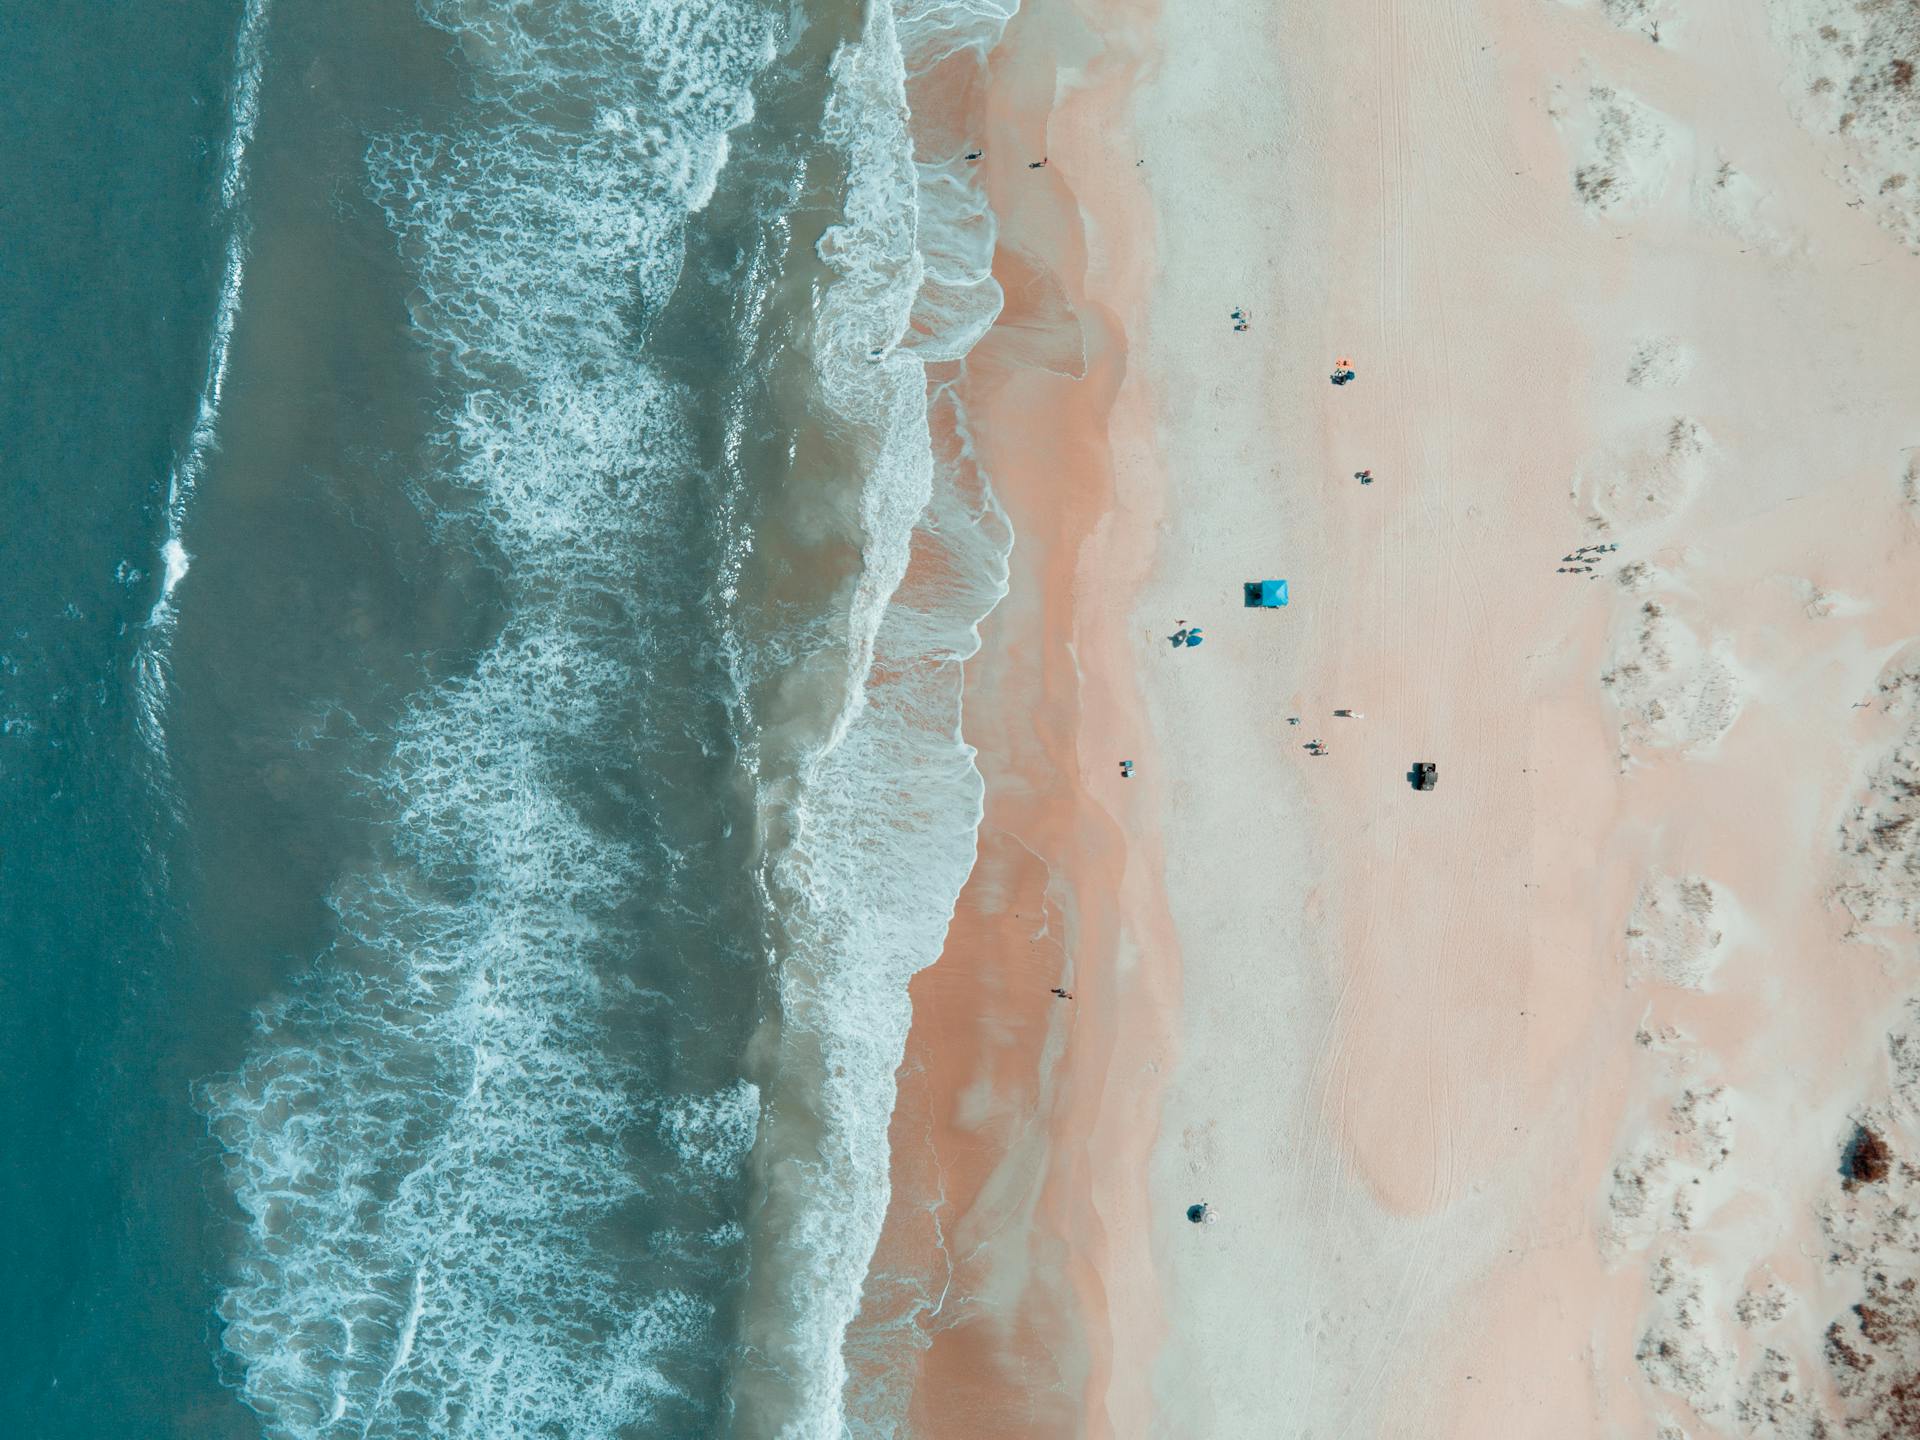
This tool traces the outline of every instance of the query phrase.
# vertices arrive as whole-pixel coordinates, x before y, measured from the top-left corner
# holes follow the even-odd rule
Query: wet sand
[[[1127,816],[1153,808],[1157,791],[1122,606],[1096,601],[1136,590],[1151,559],[1159,475],[1115,476],[1113,437],[1144,430],[1144,419],[1117,415],[1115,400],[1130,379],[1123,314],[1144,304],[1149,249],[1143,178],[1108,142],[1137,72],[1146,17],[1113,6],[1098,40],[1066,7],[1031,7],[1014,20],[982,93],[938,96],[937,104],[974,105],[987,185],[1001,226],[995,273],[1008,297],[998,325],[968,358],[960,388],[977,457],[1016,534],[1009,594],[983,628],[984,647],[967,669],[965,732],[988,784],[979,856],[938,963],[915,979],[913,1024],[893,1129],[895,1197],[873,1271],[913,1282],[871,1287],[861,1326],[885,1364],[898,1365],[904,1348],[883,1317],[907,1317],[919,1356],[910,1381],[912,1433],[957,1436],[1063,1434],[1107,1425],[1116,1302],[1124,1301],[1130,1327],[1159,1328],[1137,1182],[1153,1137],[1152,1102],[1167,1052],[1175,956],[1151,841],[1126,837]],[[1133,1400],[1145,1403],[1144,1375],[1132,1376]],[[1134,778],[1121,778],[1119,759],[1139,761]]]

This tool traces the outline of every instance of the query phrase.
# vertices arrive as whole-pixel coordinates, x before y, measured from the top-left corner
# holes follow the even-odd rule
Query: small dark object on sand
[[[1033,169],[1045,168],[1049,163],[1049,159],[1044,156],[1041,160],[1034,162],[1029,162],[1027,168]]]
[[[975,161],[981,158],[984,152],[981,150],[974,150],[967,153],[964,158],[969,161]]]
[[[1208,1207],[1205,1202],[1198,1202],[1187,1207],[1186,1216],[1189,1221],[1194,1224],[1201,1224],[1206,1220],[1208,1213]]]
[[[1416,762],[1409,777],[1415,789],[1422,791],[1432,791],[1437,786],[1437,764],[1430,762]]]
[[[1891,1172],[1893,1152],[1885,1139],[1877,1132],[1863,1125],[1857,1125],[1843,1158],[1842,1171],[1846,1178],[1846,1188],[1852,1189],[1860,1185],[1883,1182]]]
[[[1330,376],[1331,383],[1337,387],[1346,385],[1356,379],[1356,372],[1350,369],[1337,369]]]

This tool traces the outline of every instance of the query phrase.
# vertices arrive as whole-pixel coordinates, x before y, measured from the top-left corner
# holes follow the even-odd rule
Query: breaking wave
[[[745,6],[606,3],[480,6],[429,0],[422,13],[455,36],[474,76],[476,118],[453,133],[393,132],[369,147],[370,185],[417,276],[412,320],[446,376],[448,477],[472,507],[444,521],[449,541],[468,523],[506,571],[510,618],[471,673],[418,696],[401,720],[387,760],[362,780],[389,837],[379,861],[335,889],[339,941],[261,1020],[249,1060],[201,1097],[247,1222],[236,1274],[219,1307],[243,1394],[277,1437],[616,1437],[640,1424],[686,1434],[710,1421],[717,1305],[743,1241],[731,1192],[757,1129],[758,1093],[745,1080],[699,1089],[681,1050],[643,1037],[698,1036],[703,1018],[681,987],[638,983],[650,963],[632,906],[697,906],[683,862],[648,832],[642,804],[613,784],[647,736],[649,675],[683,647],[666,612],[655,625],[637,608],[650,567],[672,564],[666,511],[695,460],[682,431],[688,399],[647,365],[634,341],[634,315],[658,308],[676,285],[687,217],[710,196],[731,129],[750,116],[748,85],[772,54],[769,26]]]
[[[763,1237],[762,1262],[787,1283],[749,1341],[781,1374],[787,1413],[777,1433],[820,1440],[848,1433],[845,1345],[890,1196],[887,1133],[910,1016],[908,980],[937,958],[974,853],[984,794],[973,751],[961,734],[962,665],[979,647],[979,624],[1006,593],[1012,531],[973,459],[953,381],[960,361],[997,318],[1003,297],[991,274],[995,222],[960,153],[918,154],[906,87],[911,72],[963,47],[990,48],[1010,12],[881,4],[870,7],[863,36],[836,56],[824,134],[848,159],[845,219],[822,238],[819,256],[839,277],[821,302],[815,349],[823,408],[861,463],[864,564],[846,613],[849,688],[826,738],[803,767],[791,799],[769,796],[792,840],[768,864],[768,893],[783,936],[780,987],[785,1064],[819,1078],[802,1142],[768,1136],[769,1164],[789,1222]]]
[[[192,563],[184,541],[191,503],[216,444],[222,397],[226,385],[231,344],[240,309],[249,241],[247,209],[248,155],[256,128],[265,62],[266,0],[246,0],[236,37],[229,126],[222,153],[216,219],[225,232],[222,274],[205,369],[189,434],[170,471],[165,509],[165,532],[160,549],[161,588],[147,620],[147,632],[136,656],[136,715],[142,738],[165,784],[165,719],[172,634],[176,617],[173,595]]]
[[[691,513],[687,480],[704,465],[693,418],[703,403],[647,356],[646,338],[681,283],[689,219],[708,206],[789,18],[738,0],[420,0],[421,14],[454,37],[473,91],[467,123],[379,135],[368,147],[369,186],[413,272],[412,323],[443,377],[443,477],[465,503],[437,517],[443,542],[472,545],[503,573],[505,624],[471,669],[416,696],[357,787],[381,822],[378,853],[334,888],[337,941],[261,1017],[245,1063],[201,1090],[244,1223],[220,1318],[236,1384],[274,1438],[600,1436],[727,1433],[832,1438],[848,1430],[844,1345],[888,1200],[887,1130],[909,1018],[908,979],[936,958],[973,856],[983,789],[960,728],[962,667],[1006,585],[1011,532],[973,458],[955,383],[964,356],[998,314],[993,219],[958,153],[917,154],[907,76],[960,48],[987,48],[1011,11],[876,4],[834,61],[821,138],[845,163],[842,214],[816,252],[830,276],[811,314],[812,415],[858,470],[861,564],[832,617],[750,637],[717,613],[739,600],[729,560],[686,553],[694,526],[725,530],[728,515]],[[846,681],[795,773],[760,773],[752,734],[733,735],[769,848],[735,875],[658,815],[668,804],[722,804],[673,771],[716,750],[685,716],[702,710],[750,723],[743,675],[809,659],[824,630]],[[743,1055],[712,1056],[713,948],[738,965],[734,1008],[770,962],[780,1053],[750,1077]],[[726,1299],[751,1265],[766,1303],[736,1317]],[[713,897],[731,883],[751,909],[750,925]],[[749,1400],[741,1376],[772,1380],[777,1401]],[[755,1213],[743,1201],[749,1163],[767,1189]]]

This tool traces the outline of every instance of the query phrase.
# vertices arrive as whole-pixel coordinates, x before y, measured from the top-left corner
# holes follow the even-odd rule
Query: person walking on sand
[[[1074,998],[1072,993],[1060,987],[1053,987],[1051,993],[1056,997],[1065,1000],[1071,1000]]]

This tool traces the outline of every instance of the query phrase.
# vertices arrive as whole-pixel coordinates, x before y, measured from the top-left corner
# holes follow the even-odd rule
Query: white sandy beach
[[[923,1434],[1203,1437],[1890,1437],[1914,1433],[1920,1387],[1920,489],[1920,165],[1919,20],[1885,4],[1514,0],[1185,7],[1041,0],[1015,19],[979,99],[1010,311],[969,372],[979,448],[1016,531],[1013,583],[969,679],[967,720],[988,788],[983,858],[917,1008],[896,1170],[896,1234],[956,1236],[913,1396]],[[1285,609],[1245,609],[1245,581],[1287,578]],[[1408,784],[1417,761],[1439,766],[1433,792]]]
[[[1920,270],[1889,192],[1861,181],[1863,145],[1813,119],[1800,15],[1732,4],[1225,4],[1167,8],[1133,119],[1157,214],[1157,278],[1142,314],[1122,315],[1134,358],[1117,411],[1152,414],[1151,430],[1118,431],[1119,526],[1157,525],[1156,567],[1129,620],[1150,724],[1153,809],[1129,820],[1163,850],[1183,996],[1149,1184],[1152,1266],[1172,1334],[1116,1319],[1115,1386],[1151,1370],[1152,1412],[1115,1402],[1114,1433],[1178,1436],[1810,1435],[1853,1418],[1874,1434],[1915,1361],[1911,1318],[1860,1334],[1873,1254],[1914,1270],[1917,1236],[1886,1214],[1907,1172],[1846,1190],[1839,1167],[1858,1119],[1886,1134],[1896,1157],[1920,1147],[1888,1050],[1920,985],[1910,848],[1886,766],[1909,727],[1920,600],[1910,461],[1920,440]],[[1243,610],[1242,581],[1286,576],[1286,610]],[[1415,794],[1405,774],[1417,759],[1439,764],[1438,789]],[[1169,647],[1178,621],[1206,625],[1204,649]],[[1357,382],[1330,386],[1335,358],[1351,357]],[[1617,545],[1563,574],[1576,546]],[[1213,1205],[1217,1224],[1187,1225],[1192,1200]]]

